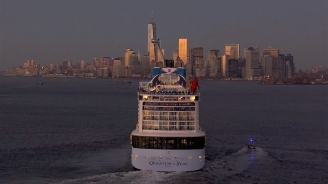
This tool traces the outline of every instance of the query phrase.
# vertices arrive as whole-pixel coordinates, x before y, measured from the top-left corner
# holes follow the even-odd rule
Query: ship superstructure
[[[135,168],[143,170],[166,171],[192,171],[201,169],[205,163],[205,132],[200,128],[199,121],[199,107],[198,103],[200,99],[200,93],[197,89],[198,81],[193,80],[189,89],[186,79],[186,70],[183,68],[172,68],[168,67],[164,68],[154,67],[152,73],[152,78],[150,82],[140,82],[138,94],[138,121],[136,125],[136,129],[132,131],[130,138],[131,138],[132,149],[131,160],[132,164]]]

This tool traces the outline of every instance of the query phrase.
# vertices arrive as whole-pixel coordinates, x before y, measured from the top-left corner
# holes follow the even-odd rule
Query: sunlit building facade
[[[229,56],[230,59],[238,59],[240,56],[240,44],[225,44],[225,54]]]
[[[81,64],[79,65],[81,65],[81,69],[84,69],[86,66],[86,62],[83,60],[81,60]]]
[[[178,53],[180,60],[182,60],[185,66],[186,63],[187,64],[188,57],[187,55],[188,49],[187,42],[187,38],[179,38],[178,49]]]
[[[222,76],[224,77],[228,77],[228,65],[229,55],[225,54],[221,57],[221,66]]]
[[[133,50],[129,48],[127,48],[126,50],[125,48],[124,59],[124,66],[126,66],[126,67],[131,65],[130,56],[133,52],[134,54],[134,50]]]
[[[153,39],[156,40],[156,24],[153,22],[149,22],[151,23],[148,23],[148,52],[150,62],[156,60],[157,50],[157,49],[152,42]]]
[[[161,53],[159,49],[157,54],[158,58],[157,60],[159,61],[157,62],[164,62],[164,58],[162,56],[163,53],[164,56],[165,54],[165,50],[163,49],[161,49],[162,53],[162,54]]]

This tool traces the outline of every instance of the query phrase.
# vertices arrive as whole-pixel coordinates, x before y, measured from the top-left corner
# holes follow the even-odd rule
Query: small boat
[[[248,145],[248,149],[255,149],[255,145],[253,140],[252,137],[249,141]]]

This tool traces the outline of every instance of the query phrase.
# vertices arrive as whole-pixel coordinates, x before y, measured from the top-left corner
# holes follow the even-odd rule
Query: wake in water
[[[173,184],[178,183],[214,183],[227,181],[242,182],[249,182],[253,180],[250,177],[242,173],[245,171],[255,163],[258,162],[266,162],[270,159],[267,152],[260,148],[252,149],[243,148],[232,154],[224,156],[220,158],[211,158],[206,161],[206,165],[202,170],[191,172],[167,172],[145,171],[132,171],[126,172],[110,173],[82,178],[80,179],[66,180],[57,184],[85,183],[129,183],[133,184],[152,183],[169,183]]]

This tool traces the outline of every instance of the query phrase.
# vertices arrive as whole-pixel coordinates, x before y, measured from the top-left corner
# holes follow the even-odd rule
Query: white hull
[[[204,167],[205,163],[205,149],[187,150],[176,150],[154,149],[146,149],[132,148],[131,160],[132,164],[135,168],[143,170],[164,171],[193,171],[198,170]]]

